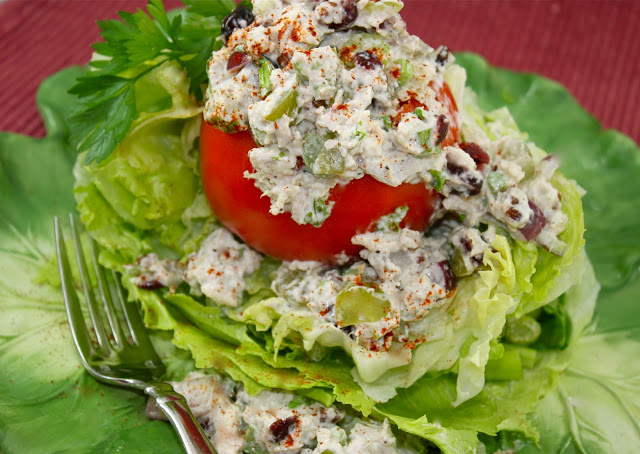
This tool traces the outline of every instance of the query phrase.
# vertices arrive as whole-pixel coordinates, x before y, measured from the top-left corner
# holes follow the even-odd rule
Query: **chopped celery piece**
[[[349,326],[364,323],[375,322],[384,318],[390,310],[390,303],[380,294],[376,293],[370,288],[359,286],[354,286],[342,291],[337,295],[335,309],[336,317],[342,326]]]
[[[521,358],[518,352],[512,349],[506,349],[502,358],[489,360],[486,365],[485,374],[485,378],[488,380],[517,380],[523,378],[523,371]]]
[[[420,108],[416,108],[414,111],[414,113],[419,119],[424,120],[425,120],[424,113],[422,109]]]
[[[271,92],[272,88],[270,78],[272,66],[269,60],[263,57],[259,73],[259,81],[261,89],[261,96],[264,98]]]
[[[342,49],[348,49],[352,51],[347,53],[353,55],[357,53],[369,50],[373,51],[376,54],[382,54],[382,59],[383,63],[388,59],[390,52],[390,47],[379,35],[368,33],[358,33],[347,41]]]
[[[417,134],[419,143],[422,148],[426,151],[430,151],[429,145],[429,141],[431,134],[431,130],[429,129],[427,130],[419,131]]]
[[[499,171],[493,171],[488,174],[487,179],[487,183],[491,191],[495,194],[499,192],[505,191],[508,187],[508,181],[506,176],[503,172]]]
[[[279,100],[270,112],[264,116],[265,120],[270,121],[275,121],[282,117],[285,114],[293,118],[297,107],[297,90],[291,90]]]
[[[307,133],[303,140],[303,149],[302,158],[309,171],[318,176],[329,176],[342,173],[344,170],[344,159],[338,150],[326,150],[324,147],[325,140],[316,133]]]
[[[445,183],[447,179],[445,174],[444,173],[434,169],[430,169],[429,172],[432,178],[432,185],[434,189],[438,192],[441,192]]]
[[[407,84],[413,77],[413,65],[411,61],[407,59],[401,59],[396,62],[400,67],[400,76],[398,79],[398,85],[403,86]]]
[[[400,11],[403,7],[403,3],[397,0],[382,0],[377,2],[370,2],[365,5],[364,10],[370,12],[378,12],[386,10],[384,9],[389,9],[390,13],[394,14]]]
[[[508,318],[506,325],[506,331],[505,336],[507,340],[515,344],[519,344],[523,345],[530,344],[536,341],[541,333],[541,326],[535,319],[526,315],[518,318]]]
[[[328,150],[324,149],[320,153],[314,163],[312,170],[315,175],[322,177],[326,177],[343,173],[345,167],[344,158],[338,150]]]
[[[456,277],[462,277],[467,276],[473,273],[474,268],[468,268],[466,263],[463,258],[461,253],[457,248],[454,252],[451,262],[452,269]]]
[[[304,136],[302,146],[302,156],[304,164],[310,169],[311,169],[317,158],[324,148],[324,141],[319,135],[315,133],[309,132]]]

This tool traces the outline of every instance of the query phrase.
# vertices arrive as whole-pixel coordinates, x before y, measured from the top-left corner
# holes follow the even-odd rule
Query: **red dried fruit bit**
[[[328,25],[331,29],[336,31],[345,29],[355,22],[358,16],[358,11],[357,4],[356,0],[342,0],[341,4],[344,10],[344,14],[342,20],[338,23],[333,23]]]
[[[273,436],[274,442],[279,443],[287,437],[290,427],[296,424],[298,417],[292,416],[285,419],[279,419],[270,425],[270,430]]]
[[[435,146],[439,145],[443,142],[447,135],[449,130],[449,125],[450,123],[448,118],[444,115],[440,115],[437,120],[435,131]]]
[[[438,53],[435,60],[436,64],[440,65],[441,67],[448,60],[450,52],[448,47],[443,45],[438,48]]]
[[[443,274],[444,280],[444,287],[447,292],[454,290],[457,286],[457,280],[450,265],[449,261],[445,260],[437,263],[441,270]]]
[[[475,161],[477,165],[486,164],[490,163],[490,156],[478,145],[474,143],[470,142],[465,142],[460,144],[460,148],[468,154]]]
[[[538,236],[547,223],[547,219],[542,212],[537,206],[537,205],[530,200],[528,202],[529,207],[532,209],[533,213],[528,222],[523,228],[519,230],[527,241],[531,241]]]
[[[229,58],[227,66],[227,71],[235,72],[239,71],[253,60],[244,52],[233,52]]]
[[[146,281],[139,282],[136,287],[146,290],[156,290],[161,288],[165,286],[160,282],[158,280],[154,280],[148,281],[144,280]]]
[[[250,9],[245,6],[239,6],[223,19],[221,26],[221,33],[225,42],[226,42],[236,29],[240,29],[245,28],[254,21],[254,16]]]
[[[374,70],[382,67],[383,65],[379,58],[370,51],[363,51],[355,54],[354,59],[355,64],[368,70]]]

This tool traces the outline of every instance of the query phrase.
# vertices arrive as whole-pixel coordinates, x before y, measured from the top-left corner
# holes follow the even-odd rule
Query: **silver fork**
[[[175,392],[170,384],[159,381],[165,370],[164,366],[152,345],[135,304],[126,303],[118,276],[113,270],[111,278],[108,282],[104,269],[98,264],[96,247],[92,239],[86,234],[98,292],[102,305],[101,309],[96,299],[86,263],[78,229],[71,214],[70,221],[72,243],[75,250],[84,297],[87,302],[89,318],[96,338],[90,336],[75,288],[60,221],[56,216],[54,220],[56,246],[64,300],[73,338],[83,364],[91,376],[104,383],[132,388],[142,391],[155,399],[158,406],[168,418],[178,434],[187,454],[215,454],[214,448],[191,412],[183,396]],[[103,323],[103,312],[106,316],[107,324]]]

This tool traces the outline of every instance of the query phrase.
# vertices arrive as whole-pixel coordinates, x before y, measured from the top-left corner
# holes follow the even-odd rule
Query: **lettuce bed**
[[[180,448],[168,424],[147,421],[142,414],[144,397],[97,384],[82,371],[70,339],[59,291],[47,283],[56,275],[42,276],[41,269],[51,269],[53,250],[51,216],[73,210],[71,169],[76,156],[66,144],[69,132],[64,119],[71,103],[65,93],[80,70],[69,68],[44,82],[37,97],[49,136],[41,140],[7,134],[0,134],[0,453],[79,452],[177,452]],[[518,74],[489,67],[480,57],[464,54],[457,60],[467,68],[470,86],[478,93],[481,106],[488,110],[507,104],[520,126],[541,147],[561,157],[563,174],[578,180],[588,192],[584,199],[587,249],[603,289],[598,300],[596,321],[582,336],[567,371],[559,378],[557,389],[540,403],[533,423],[540,435],[540,448],[528,443],[519,452],[598,452],[629,451],[640,444],[640,384],[636,378],[640,373],[640,329],[638,325],[640,286],[636,270],[640,260],[640,228],[635,210],[640,186],[637,177],[640,166],[640,155],[634,142],[614,131],[604,131],[561,86],[537,76]],[[407,431],[430,434],[451,452],[466,452],[476,436],[455,426],[484,424],[483,430],[491,432],[495,411],[510,404],[510,392],[533,404],[538,396],[526,396],[528,380],[555,379],[553,374],[527,377],[512,389],[488,389],[465,408],[466,422],[446,407],[448,393],[455,395],[455,383],[444,377],[426,378],[375,411],[388,415]],[[159,340],[172,368],[181,368],[184,361],[164,338]],[[439,415],[441,425],[453,425],[453,430],[446,431],[417,417],[427,408]],[[491,450],[514,445],[508,431],[499,439],[483,439]],[[185,228],[198,228],[198,207],[193,208],[194,217],[185,223]],[[368,411],[367,403],[352,392],[353,403]],[[512,421],[499,429],[522,428],[521,421]],[[548,370],[552,369],[567,358],[551,358]],[[348,376],[337,391],[349,394]],[[270,376],[274,386],[291,377]],[[580,301],[590,295],[575,295],[567,300]],[[192,342],[204,341],[193,332]],[[219,361],[230,361],[231,351]],[[313,397],[328,401],[328,394]]]

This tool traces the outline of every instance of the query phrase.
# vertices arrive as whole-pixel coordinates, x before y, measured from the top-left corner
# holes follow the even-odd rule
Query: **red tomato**
[[[429,189],[423,184],[403,184],[397,187],[391,187],[368,176],[333,188],[329,200],[335,202],[330,217],[319,227],[297,224],[288,213],[276,215],[269,214],[270,202],[255,185],[253,180],[243,177],[245,171],[253,171],[247,152],[256,146],[249,132],[229,134],[223,132],[203,121],[200,139],[200,162],[204,191],[215,214],[224,226],[244,240],[251,247],[268,255],[286,260],[315,260],[330,263],[342,252],[355,257],[361,248],[351,244],[351,238],[356,234],[370,230],[380,217],[392,213],[398,206],[409,206],[403,225],[420,231],[427,227],[439,197],[435,191]],[[453,120],[446,141],[459,141],[459,128]],[[450,109],[457,109],[446,84],[438,94],[451,100]]]

